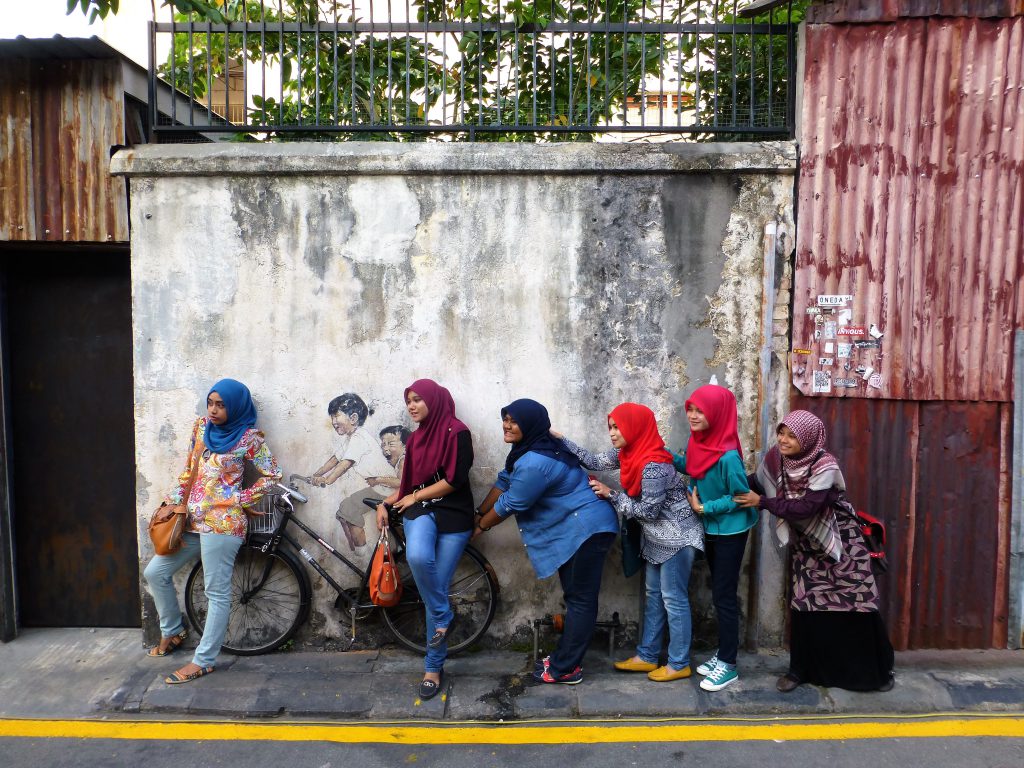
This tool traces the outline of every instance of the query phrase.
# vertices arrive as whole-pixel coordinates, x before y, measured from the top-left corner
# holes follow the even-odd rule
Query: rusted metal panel
[[[883,612],[896,648],[974,648],[1005,647],[1007,625],[1010,504],[1005,466],[1010,450],[1012,405],[995,403],[809,398],[795,393],[791,406],[815,412],[826,424],[829,447],[840,461],[852,503],[886,521],[890,571],[880,579]]]
[[[0,63],[0,117],[3,140],[0,144],[0,169],[4,202],[0,210],[0,239],[16,241],[33,240],[59,242],[126,242],[129,238],[125,180],[108,174],[110,146],[124,144],[124,105],[120,63],[113,59],[36,59],[27,60],[5,59]]]
[[[815,371],[823,395],[845,397],[1009,401],[1012,396],[1012,331],[1024,321],[1024,241],[1024,17],[1008,19],[944,18],[906,19],[890,24],[808,25],[798,194],[802,220],[798,229],[794,303],[793,347],[812,351],[794,358],[794,383],[806,394],[814,394]],[[842,340],[869,342],[846,359],[825,352],[828,328],[804,312],[822,295],[853,295],[848,326],[868,328],[873,322],[884,336],[876,350],[866,334]],[[860,365],[880,374],[874,387],[855,371]]]
[[[1010,449],[1005,440],[1000,403],[921,403],[917,531],[913,555],[914,583],[909,647],[969,648],[1006,647],[1006,581],[999,582],[1008,556],[1002,531],[1009,517],[1009,506],[1000,499],[1000,456]]]
[[[1008,17],[1024,15],[1024,0],[826,0],[809,8],[806,15],[807,20],[813,23],[869,22],[894,21],[903,18],[940,16],[963,17]]]

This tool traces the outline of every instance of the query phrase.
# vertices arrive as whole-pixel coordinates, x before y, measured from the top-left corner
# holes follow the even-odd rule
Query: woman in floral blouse
[[[161,642],[147,654],[152,657],[162,657],[180,648],[188,636],[173,583],[174,574],[198,556],[202,559],[208,607],[205,629],[191,661],[164,679],[169,684],[185,683],[211,673],[225,635],[230,612],[231,578],[235,558],[248,531],[245,508],[254,505],[282,476],[261,431],[255,430],[256,410],[247,386],[231,379],[221,379],[211,388],[207,397],[207,416],[197,420],[193,428],[186,466],[164,504],[188,504],[188,519],[182,547],[171,555],[156,555],[143,572],[160,618]],[[243,467],[248,459],[262,476],[250,488],[242,489]]]

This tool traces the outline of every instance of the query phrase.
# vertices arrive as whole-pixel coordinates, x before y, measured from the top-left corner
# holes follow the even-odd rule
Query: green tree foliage
[[[740,25],[737,33],[708,34],[687,37],[682,47],[683,57],[696,63],[691,79],[699,122],[710,127],[737,123],[760,127],[781,127],[786,125],[787,95],[796,75],[791,66],[796,61],[795,38],[789,39],[787,23],[797,24],[802,21],[811,0],[793,0],[791,10],[785,5],[750,19],[742,19],[728,11],[719,18],[722,23]],[[771,35],[752,35],[742,33],[743,25],[766,25],[771,23],[776,31]],[[763,134],[736,135],[735,139],[763,138]]]

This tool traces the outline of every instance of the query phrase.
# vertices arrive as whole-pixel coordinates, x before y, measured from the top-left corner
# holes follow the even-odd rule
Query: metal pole
[[[1009,590],[1010,594],[1007,647],[1020,650],[1024,645],[1024,464],[1024,367],[1024,330],[1017,329],[1014,338],[1014,372],[1013,387],[1014,419],[1012,465],[1011,532],[1009,574]]]

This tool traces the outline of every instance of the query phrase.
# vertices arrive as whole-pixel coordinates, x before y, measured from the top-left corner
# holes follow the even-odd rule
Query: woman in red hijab
[[[736,401],[732,392],[724,387],[709,384],[697,388],[686,402],[686,411],[691,433],[685,452],[674,457],[675,467],[695,481],[696,489],[689,496],[690,505],[702,518],[705,531],[705,552],[712,578],[712,593],[718,625],[719,644],[716,655],[696,668],[702,677],[701,688],[710,691],[720,690],[738,680],[736,661],[739,642],[739,603],[737,594],[740,571],[749,531],[758,522],[757,510],[742,507],[732,498],[749,491],[738,434]]]
[[[443,687],[443,666],[447,653],[447,633],[455,617],[449,602],[448,593],[454,571],[473,530],[474,508],[469,482],[469,473],[473,463],[473,445],[468,427],[455,417],[455,405],[449,390],[429,379],[419,379],[405,389],[405,399],[412,421],[418,425],[406,444],[405,460],[399,489],[383,501],[403,515],[407,561],[425,605],[427,649],[424,676],[418,692],[422,700],[433,698]],[[381,530],[387,523],[387,512],[383,504],[378,507],[377,526]]]
[[[628,672],[646,672],[651,681],[666,682],[690,677],[691,617],[688,596],[690,570],[697,551],[703,549],[703,529],[686,498],[685,485],[672,467],[672,456],[666,449],[651,408],[635,403],[623,403],[612,410],[606,419],[612,450],[595,455],[563,437],[562,441],[568,451],[576,455],[584,469],[599,471],[619,469],[622,491],[617,491],[594,479],[589,483],[598,497],[609,500],[621,516],[639,521],[642,531],[641,557],[645,560],[646,603],[642,636],[635,657],[614,663],[618,670]],[[659,667],[663,636],[667,627],[669,633],[667,663]]]

